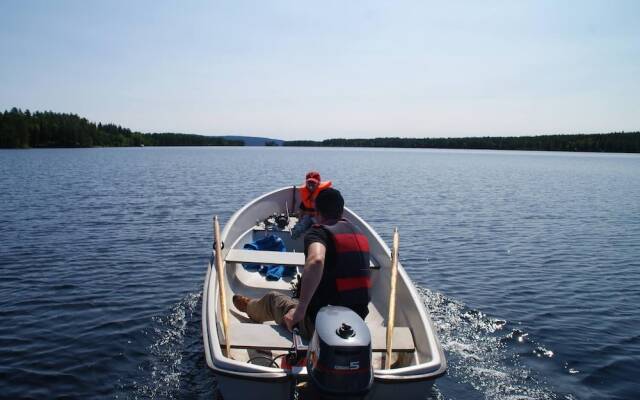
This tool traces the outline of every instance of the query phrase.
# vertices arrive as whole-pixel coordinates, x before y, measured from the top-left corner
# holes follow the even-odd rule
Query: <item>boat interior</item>
[[[237,361],[248,362],[266,367],[280,368],[280,360],[292,347],[292,335],[287,329],[272,322],[258,323],[254,322],[244,313],[235,308],[231,299],[235,293],[253,298],[259,298],[272,290],[291,295],[292,291],[292,284],[297,273],[301,274],[305,259],[302,238],[293,239],[291,230],[298,220],[292,215],[285,226],[279,226],[268,219],[258,222],[243,233],[239,232],[235,239],[229,248],[223,250],[227,286],[226,291],[229,314],[231,346],[231,358]],[[409,317],[418,311],[409,293],[402,293],[406,286],[399,276],[395,326],[393,337],[392,369],[413,366],[425,362],[430,356],[428,349],[415,349],[414,332],[425,332],[424,326],[416,326],[415,318]],[[377,260],[372,252],[370,265],[373,288],[371,292],[372,300],[369,306],[369,313],[365,321],[371,332],[374,369],[380,369],[384,366],[386,354],[386,315],[388,311],[388,298],[389,288],[388,267],[383,271],[388,276],[381,279],[381,262],[389,264],[388,255],[386,260]],[[286,276],[278,280],[267,280],[263,274],[255,270],[256,264],[265,265],[283,265],[296,269],[292,276]],[[269,251],[245,249],[245,245],[266,237],[273,235],[283,240],[286,251]],[[225,348],[224,335],[221,324],[217,322],[218,334],[221,339],[221,349]]]

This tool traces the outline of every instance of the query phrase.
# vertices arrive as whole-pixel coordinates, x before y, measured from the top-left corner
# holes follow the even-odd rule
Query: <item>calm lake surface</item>
[[[432,314],[449,362],[449,373],[439,381],[432,397],[445,399],[635,399],[640,395],[640,156],[636,155],[477,151],[274,148],[129,148],[103,149],[0,150],[0,398],[109,398],[128,399],[215,398],[216,378],[206,367],[201,336],[201,300],[203,280],[212,244],[212,215],[219,214],[224,224],[235,210],[264,192],[301,182],[306,170],[316,169],[342,191],[348,206],[370,223],[389,244],[394,226],[400,231],[400,258]]]

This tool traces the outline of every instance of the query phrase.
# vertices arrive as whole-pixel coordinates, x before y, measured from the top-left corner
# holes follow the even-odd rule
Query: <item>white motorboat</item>
[[[297,220],[294,216],[295,188],[287,187],[263,195],[238,210],[230,219],[222,231],[219,239],[224,246],[220,252],[227,309],[228,338],[226,338],[221,307],[220,285],[213,256],[208,266],[203,289],[202,320],[204,345],[207,365],[213,370],[221,393],[225,399],[289,399],[297,383],[309,381],[309,375],[306,367],[282,368],[277,361],[290,351],[293,345],[291,333],[284,327],[271,323],[255,323],[233,306],[231,299],[234,293],[257,298],[270,291],[278,291],[290,294],[292,277],[274,281],[268,280],[258,272],[245,268],[244,264],[255,264],[295,266],[301,273],[304,262],[303,239],[292,239],[291,230]],[[432,322],[413,284],[399,262],[397,272],[396,311],[390,362],[392,367],[385,370],[387,325],[392,262],[390,249],[370,226],[345,206],[344,217],[359,227],[369,240],[372,289],[368,315],[364,321],[370,332],[373,370],[373,383],[365,399],[385,399],[400,395],[404,399],[425,398],[435,380],[446,372],[446,361]],[[283,239],[287,252],[246,250],[243,246],[267,235],[275,235]],[[226,353],[227,340],[229,340],[230,354]]]

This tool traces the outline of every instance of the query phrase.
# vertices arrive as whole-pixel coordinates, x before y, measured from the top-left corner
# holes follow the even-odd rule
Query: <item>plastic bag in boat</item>
[[[266,277],[267,280],[277,281],[283,277],[293,276],[296,272],[296,268],[292,266],[276,265],[250,264],[243,264],[244,268],[249,271],[257,271]],[[244,245],[244,249],[252,250],[275,251],[286,252],[286,248],[282,239],[274,235],[269,234],[263,238]]]

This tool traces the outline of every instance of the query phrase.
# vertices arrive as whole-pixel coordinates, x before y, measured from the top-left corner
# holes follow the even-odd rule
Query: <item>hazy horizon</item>
[[[321,140],[331,138],[507,136],[638,131],[640,126],[640,27],[637,23],[640,7],[637,1],[586,1],[462,2],[451,5],[425,1],[377,2],[325,2],[315,7],[291,1],[266,3],[242,1],[222,2],[115,1],[104,3],[79,1],[6,1],[0,3],[0,110],[15,108],[73,113],[95,122],[113,123],[141,132],[174,132],[221,136],[248,136],[290,140]]]

